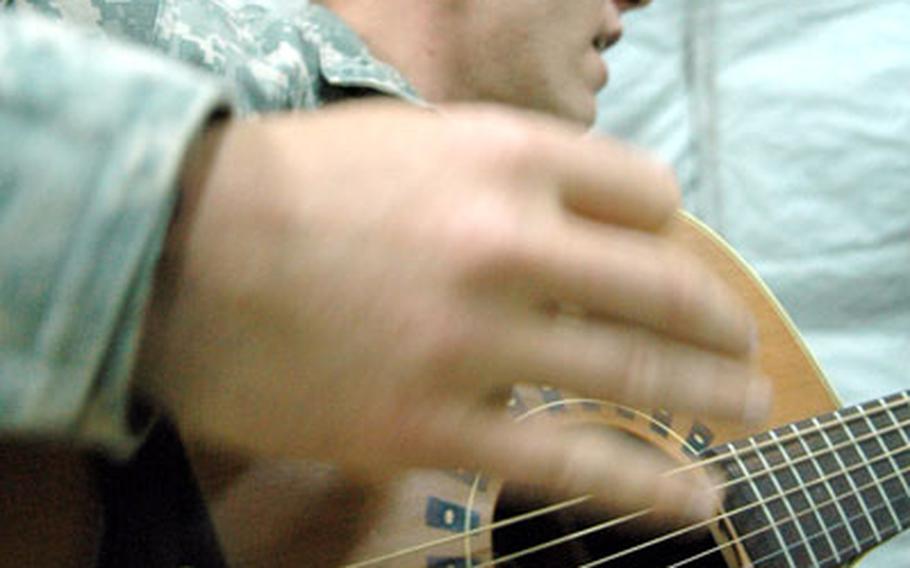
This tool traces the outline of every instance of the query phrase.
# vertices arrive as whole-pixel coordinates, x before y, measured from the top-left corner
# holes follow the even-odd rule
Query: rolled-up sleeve
[[[130,378],[146,301],[177,193],[177,178],[186,149],[214,115],[229,110],[229,96],[220,82],[156,55],[87,36],[35,18],[0,14],[0,437],[48,437],[101,447],[114,456],[127,456],[141,440],[142,426],[131,422]]]

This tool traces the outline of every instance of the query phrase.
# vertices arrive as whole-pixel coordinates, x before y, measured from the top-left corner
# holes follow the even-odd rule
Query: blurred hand
[[[657,504],[666,511],[705,515],[716,494],[692,490],[693,478],[659,475],[668,465],[630,444],[548,426],[513,423],[501,405],[515,381],[544,383],[585,395],[638,406],[659,406],[740,418],[761,415],[764,382],[749,365],[754,327],[750,315],[712,275],[657,234],[678,207],[678,191],[669,169],[615,141],[584,139],[579,132],[542,118],[487,108],[450,108],[442,115],[389,103],[360,103],[312,114],[229,122],[212,128],[188,163],[184,178],[185,201],[171,234],[150,311],[140,360],[139,385],[171,411],[187,437],[260,456],[303,458],[333,462],[359,475],[379,478],[410,467],[464,467],[570,494],[593,493],[624,509]],[[570,306],[585,317],[554,316],[553,306]]]

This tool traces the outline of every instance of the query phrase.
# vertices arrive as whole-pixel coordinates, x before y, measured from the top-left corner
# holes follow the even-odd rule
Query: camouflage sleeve
[[[185,150],[213,114],[229,108],[221,84],[165,58],[84,36],[49,22],[0,12],[0,436],[50,437],[101,446],[115,456],[127,456],[142,438],[141,427],[131,422],[130,375],[145,303],[175,197],[177,176]]]

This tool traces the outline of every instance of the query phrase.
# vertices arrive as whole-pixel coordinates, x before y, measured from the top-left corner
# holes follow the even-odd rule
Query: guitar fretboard
[[[708,454],[719,457],[721,466],[731,481],[724,506],[738,538],[756,567],[784,566],[798,568],[809,566],[829,567],[841,566],[910,526],[910,395],[910,391],[781,427],[754,437],[712,449]]]

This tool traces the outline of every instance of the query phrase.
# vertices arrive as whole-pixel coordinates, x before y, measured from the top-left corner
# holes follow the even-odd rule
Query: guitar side
[[[670,226],[667,234],[670,239],[698,257],[739,294],[753,312],[758,325],[760,340],[759,366],[764,374],[772,380],[775,399],[767,424],[754,428],[743,429],[735,426],[724,426],[718,421],[718,441],[729,441],[798,420],[832,411],[840,407],[840,402],[788,315],[770,290],[747,263],[712,230],[689,214],[680,213]]]

